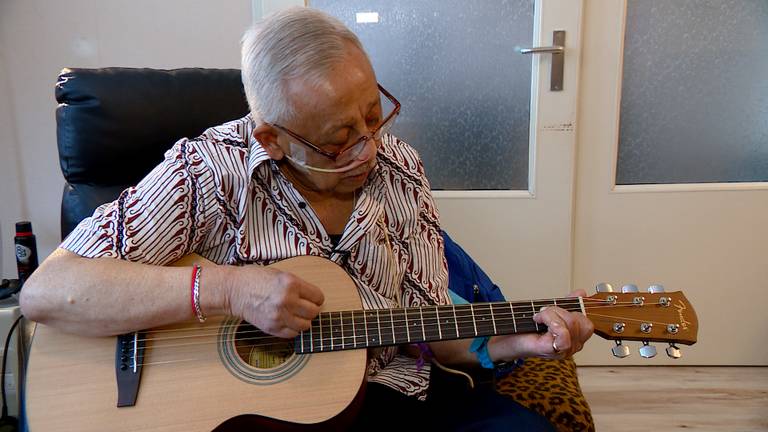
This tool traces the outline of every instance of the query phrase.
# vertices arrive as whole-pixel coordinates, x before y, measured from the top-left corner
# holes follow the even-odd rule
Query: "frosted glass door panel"
[[[616,184],[646,184],[768,181],[768,40],[768,0],[629,0],[627,6],[617,177]]]
[[[312,0],[311,6],[325,10],[339,18],[359,36],[370,56],[380,82],[402,102],[402,111],[393,131],[420,152],[433,189],[452,190],[528,190],[529,133],[531,93],[531,58],[515,52],[515,46],[531,46],[533,38],[534,0],[484,1],[392,1]]]

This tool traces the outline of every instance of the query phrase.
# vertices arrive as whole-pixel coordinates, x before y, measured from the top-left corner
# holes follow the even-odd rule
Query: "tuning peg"
[[[598,283],[595,288],[597,293],[604,292],[613,292],[613,288],[611,284],[603,282],[602,283]]]
[[[659,284],[649,285],[648,292],[651,293],[660,293],[665,292],[664,286]]]
[[[633,284],[627,284],[622,287],[622,293],[636,293],[639,291],[637,285]]]
[[[680,350],[674,343],[670,343],[668,348],[666,348],[666,352],[669,357],[675,359],[680,359],[682,355]]]
[[[623,345],[621,340],[616,340],[616,346],[612,348],[612,352],[615,357],[620,358],[624,358],[630,355],[630,351],[628,346],[624,345]]]
[[[641,356],[645,358],[652,358],[656,356],[657,355],[657,351],[655,347],[656,346],[649,345],[648,341],[643,341],[643,345],[639,350]]]

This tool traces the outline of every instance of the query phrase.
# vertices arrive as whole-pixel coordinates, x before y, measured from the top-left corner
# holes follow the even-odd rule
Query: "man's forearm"
[[[437,360],[442,364],[463,367],[479,367],[479,361],[477,356],[474,352],[470,352],[470,347],[474,339],[463,339],[458,340],[430,343],[430,348],[433,352]],[[504,361],[508,361],[517,357],[513,356],[505,356],[501,351],[496,349],[495,339],[493,336],[489,341],[487,346],[490,360],[493,362]]]
[[[190,281],[191,269],[187,267],[164,267],[140,264],[108,258],[94,259],[83,258],[69,251],[58,249],[40,266],[26,283],[22,291],[20,301],[23,313],[29,319],[51,325],[71,333],[93,336],[114,335],[186,320],[193,317],[190,302]],[[211,265],[204,268],[200,299],[204,310],[209,314],[222,313],[225,304],[223,290],[225,283],[225,270],[220,266]]]

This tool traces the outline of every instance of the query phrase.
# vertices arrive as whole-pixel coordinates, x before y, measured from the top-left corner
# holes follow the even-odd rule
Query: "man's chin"
[[[344,181],[360,181],[361,183],[365,181],[372,170],[375,163],[370,163],[370,162],[354,168],[348,172],[341,175]]]
[[[365,170],[360,173],[347,175],[343,177],[343,182],[350,184],[356,184],[362,186],[365,182],[371,170]]]

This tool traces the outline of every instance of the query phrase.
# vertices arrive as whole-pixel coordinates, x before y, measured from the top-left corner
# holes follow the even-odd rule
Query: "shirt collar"
[[[246,135],[245,139],[248,146],[248,150],[247,173],[250,179],[252,177],[255,170],[265,162],[270,160],[269,156],[257,139],[253,136],[253,132],[255,125],[250,115],[247,115],[247,120]]]

